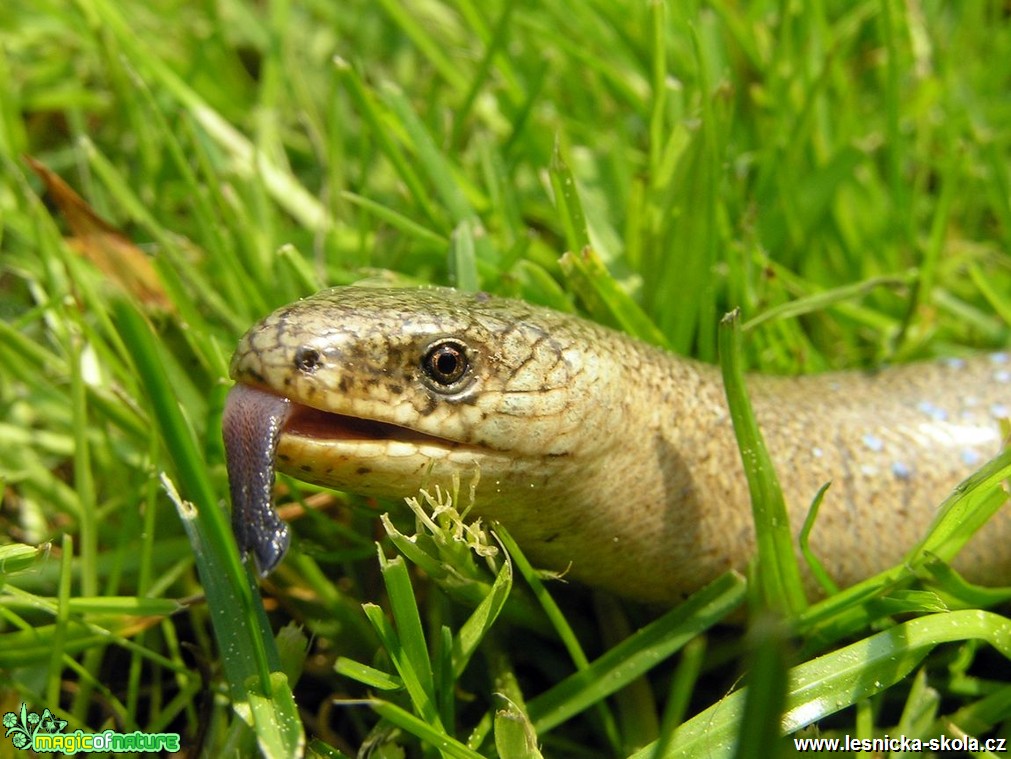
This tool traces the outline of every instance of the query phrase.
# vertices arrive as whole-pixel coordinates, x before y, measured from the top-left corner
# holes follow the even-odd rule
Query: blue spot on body
[[[905,463],[900,461],[895,461],[892,465],[891,469],[894,476],[899,479],[905,480],[909,479],[912,474],[912,468]]]
[[[961,369],[965,367],[966,363],[964,359],[952,357],[941,360],[943,364],[952,369]]]
[[[992,363],[997,364],[1002,364],[1007,363],[1009,357],[1007,352],[998,352],[990,354],[989,358]]]
[[[994,372],[993,377],[994,380],[1001,383],[1008,383],[1011,379],[1011,373],[1007,370],[1002,369]]]
[[[917,409],[922,412],[935,421],[946,421],[948,418],[948,412],[928,401],[922,401],[917,404]]]
[[[973,449],[966,448],[961,451],[960,456],[962,463],[968,466],[973,466],[977,465],[982,461],[982,457],[980,453]]]
[[[813,447],[811,451],[812,455],[816,458],[821,458],[823,455],[823,450],[819,447]]]
[[[864,444],[872,451],[879,452],[884,449],[884,444],[881,439],[871,434],[865,434],[862,439]]]
[[[1011,414],[1007,405],[1000,403],[995,403],[990,406],[990,412],[992,417],[996,419],[1001,419],[1008,418]]]

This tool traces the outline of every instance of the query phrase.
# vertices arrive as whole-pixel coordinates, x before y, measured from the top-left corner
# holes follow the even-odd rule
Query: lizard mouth
[[[358,417],[322,410],[303,404],[290,401],[290,410],[280,434],[323,441],[327,440],[344,441],[379,441],[394,440],[406,442],[427,443],[444,447],[453,447],[457,445],[454,441],[418,431],[411,428],[377,420]]]
[[[290,541],[288,526],[280,519],[272,502],[278,447],[282,440],[302,441],[317,448],[333,445],[334,449],[372,446],[382,446],[386,443],[405,443],[446,451],[465,448],[464,444],[391,423],[324,411],[249,385],[238,384],[229,392],[222,419],[222,430],[232,505],[232,527],[241,555],[252,555],[261,574],[269,574],[282,559]]]

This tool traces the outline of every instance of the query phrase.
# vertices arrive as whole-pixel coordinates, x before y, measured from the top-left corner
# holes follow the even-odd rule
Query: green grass
[[[981,470],[910,559],[926,586],[899,567],[822,601],[796,597],[791,554],[762,522],[761,584],[729,574],[673,610],[644,610],[542,578],[513,547],[511,559],[475,555],[487,534],[459,542],[452,514],[426,523],[401,504],[377,504],[284,480],[281,504],[309,506],[294,525],[298,548],[260,588],[235,557],[221,509],[228,495],[219,430],[230,353],[242,331],[269,310],[324,286],[368,277],[484,289],[582,313],[656,343],[715,362],[723,313],[739,306],[747,330],[723,333],[725,371],[811,372],[957,354],[1006,343],[1011,309],[1011,19],[1000,2],[609,3],[380,3],[6,0],[0,15],[0,527],[0,713],[47,707],[77,730],[178,731],[187,750],[289,756],[304,744],[319,756],[353,756],[364,744],[381,756],[584,756],[769,756],[778,724],[804,735],[1007,736],[1011,729],[1011,621],[986,608],[1007,609],[1008,592],[968,586],[941,564],[996,507],[1011,461],[1005,454]],[[149,254],[171,307],[146,309],[65,242],[66,225],[47,210],[24,154],[40,159]],[[757,615],[750,630],[716,625],[749,596],[788,613],[786,624]],[[768,471],[754,473],[756,489],[776,495]]]

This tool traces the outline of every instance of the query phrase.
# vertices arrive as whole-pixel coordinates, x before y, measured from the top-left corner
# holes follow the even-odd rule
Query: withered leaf
[[[63,216],[72,234],[66,240],[71,249],[89,260],[112,281],[147,307],[166,312],[174,310],[148,255],[133,243],[129,238],[103,218],[59,176],[33,157],[25,155],[25,160],[42,181],[53,204]]]

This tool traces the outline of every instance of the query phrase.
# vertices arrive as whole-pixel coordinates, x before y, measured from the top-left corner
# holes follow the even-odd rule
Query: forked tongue
[[[275,455],[280,434],[291,411],[291,402],[287,399],[240,384],[230,391],[224,408],[222,428],[232,505],[232,529],[242,556],[252,552],[261,575],[269,574],[281,560],[288,547],[290,538],[287,525],[281,520],[272,503],[272,492],[275,476]]]

